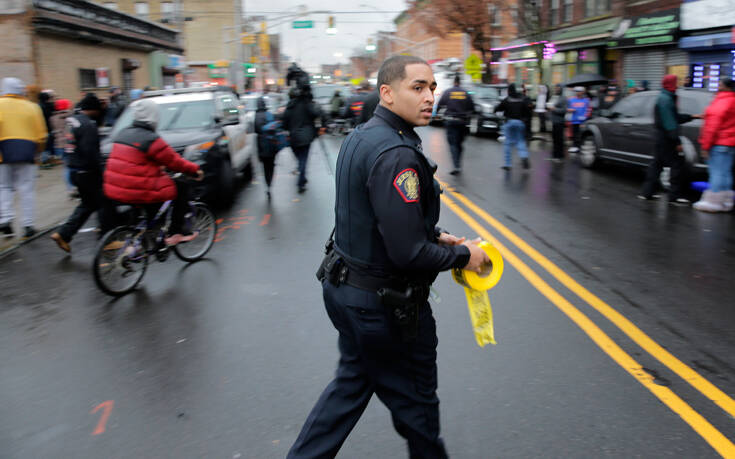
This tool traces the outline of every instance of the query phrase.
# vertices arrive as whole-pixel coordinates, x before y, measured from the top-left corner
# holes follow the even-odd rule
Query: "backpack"
[[[286,133],[282,126],[282,122],[279,120],[275,120],[273,116],[270,112],[266,112],[266,122],[263,126],[262,131],[268,146],[273,149],[273,153],[276,153],[282,149],[289,146]]]

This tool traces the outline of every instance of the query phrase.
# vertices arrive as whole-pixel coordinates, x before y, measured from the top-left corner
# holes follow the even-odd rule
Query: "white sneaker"
[[[731,190],[727,191],[724,191],[723,205],[725,209],[725,212],[729,212],[733,210],[735,202],[735,191]]]
[[[724,200],[727,192],[712,192],[708,190],[705,190],[702,195],[701,199],[697,202],[693,204],[693,208],[700,211],[716,213],[717,212],[725,212],[726,208],[724,204]]]
[[[575,153],[579,151],[579,148],[575,147],[570,147],[568,151],[571,153]]]

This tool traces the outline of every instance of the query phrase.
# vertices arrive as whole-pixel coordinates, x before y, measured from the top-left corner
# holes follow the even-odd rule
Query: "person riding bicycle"
[[[154,215],[164,201],[172,200],[173,209],[169,234],[165,241],[167,245],[174,245],[194,239],[198,235],[187,232],[183,226],[189,198],[188,186],[181,181],[174,181],[162,168],[178,172],[203,180],[204,174],[198,165],[181,157],[155,132],[159,118],[159,110],[157,104],[149,99],[141,99],[130,105],[134,120],[132,125],[122,130],[113,140],[113,147],[108,159],[103,181],[104,194],[110,199],[124,204],[143,205],[149,215]]]

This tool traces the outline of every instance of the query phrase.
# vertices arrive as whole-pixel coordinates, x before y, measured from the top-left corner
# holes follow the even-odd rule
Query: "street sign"
[[[478,81],[481,79],[482,71],[482,62],[481,58],[476,55],[472,54],[465,60],[464,66],[466,73],[471,76],[473,80]]]
[[[292,28],[295,29],[302,29],[313,28],[315,23],[311,20],[301,20],[299,21],[293,21],[292,24]]]

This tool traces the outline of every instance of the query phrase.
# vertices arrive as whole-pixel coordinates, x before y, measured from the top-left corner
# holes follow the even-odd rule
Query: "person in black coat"
[[[505,120],[503,128],[505,138],[504,145],[505,161],[502,168],[509,171],[512,167],[511,160],[512,147],[517,147],[519,156],[521,157],[523,168],[528,170],[529,166],[528,153],[525,137],[526,131],[526,125],[524,121],[530,119],[532,111],[532,107],[529,103],[529,99],[518,92],[514,83],[508,86],[508,96],[504,99],[495,107],[494,112],[503,112]]]
[[[262,97],[257,100],[257,106],[254,123],[254,130],[258,135],[257,139],[258,157],[263,165],[266,184],[267,188],[266,193],[269,201],[271,197],[270,189],[274,172],[275,157],[277,152],[275,146],[269,142],[267,137],[268,133],[263,129],[267,124],[274,121],[274,117],[267,109],[265,99]]]
[[[306,189],[306,166],[311,143],[318,135],[315,122],[317,118],[321,119],[321,112],[319,106],[314,102],[309,83],[301,80],[298,87],[290,92],[291,99],[288,104],[283,115],[283,128],[289,132],[291,147],[298,161],[299,167],[298,191],[302,194]]]

